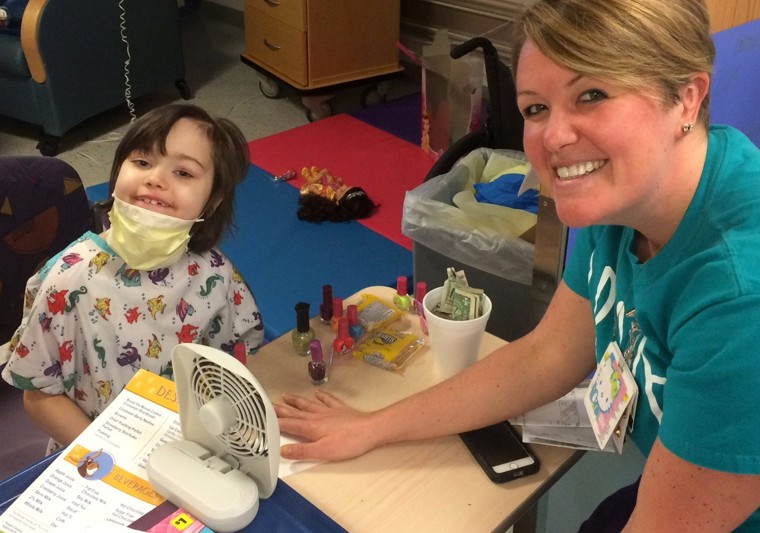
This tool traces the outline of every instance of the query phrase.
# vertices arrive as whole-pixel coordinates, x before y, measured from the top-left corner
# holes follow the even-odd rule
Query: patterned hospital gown
[[[66,394],[91,418],[95,418],[123,388],[140,367],[171,379],[172,373],[170,359],[172,348],[181,341],[205,344],[231,353],[236,342],[244,342],[249,353],[255,351],[263,342],[264,328],[254,297],[227,257],[215,249],[202,254],[187,252],[172,266],[149,271],[132,270],[98,235],[87,233],[50,261],[27,284],[23,321],[7,348],[11,351],[9,362],[3,372],[3,379],[21,389],[38,390],[51,395]]]

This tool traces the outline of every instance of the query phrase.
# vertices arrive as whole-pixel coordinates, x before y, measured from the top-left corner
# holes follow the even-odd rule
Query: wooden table
[[[483,531],[506,530],[534,505],[538,499],[580,456],[571,450],[545,446],[532,446],[542,463],[538,474],[500,485],[492,483],[478,465],[458,436],[440,438],[385,446],[358,458],[340,462],[322,463],[285,477],[287,483],[342,526],[353,533],[376,531],[412,532],[431,531]],[[434,371],[429,347],[425,346],[400,374],[375,367],[352,357],[344,357],[330,369],[329,382],[320,386],[358,409],[368,410],[380,408],[439,382]],[[248,358],[248,366],[274,401],[278,401],[284,392],[310,396],[314,388],[308,377],[306,359],[293,351],[290,335],[286,334],[267,345],[257,354]],[[316,317],[311,323],[324,347],[332,344],[333,332]],[[416,315],[407,315],[394,327],[421,334]],[[486,333],[481,350],[481,357],[504,344],[503,340]],[[390,301],[395,290],[387,287],[371,287],[363,291]],[[360,293],[344,300],[345,305],[358,302]]]

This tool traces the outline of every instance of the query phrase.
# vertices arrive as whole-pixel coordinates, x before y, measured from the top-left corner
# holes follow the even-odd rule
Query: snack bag
[[[388,370],[397,371],[402,369],[420,349],[424,344],[424,339],[413,334],[387,329],[376,329],[366,335],[354,349],[353,356],[368,363]]]
[[[361,300],[357,305],[357,310],[359,321],[366,332],[370,332],[376,329],[384,327],[396,321],[401,317],[403,313],[393,306],[386,303],[376,296],[369,294],[362,294]]]

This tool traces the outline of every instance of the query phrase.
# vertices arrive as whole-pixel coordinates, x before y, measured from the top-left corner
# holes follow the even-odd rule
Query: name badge
[[[598,365],[584,398],[584,405],[588,414],[597,441],[601,449],[605,448],[611,437],[618,452],[622,453],[626,431],[631,415],[635,408],[638,392],[638,388],[618,346],[616,342],[611,342]]]

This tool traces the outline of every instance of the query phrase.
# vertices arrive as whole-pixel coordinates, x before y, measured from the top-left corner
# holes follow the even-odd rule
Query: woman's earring
[[[695,125],[694,123],[686,123],[684,124],[683,124],[681,129],[684,134],[688,134],[689,133],[694,129]]]

